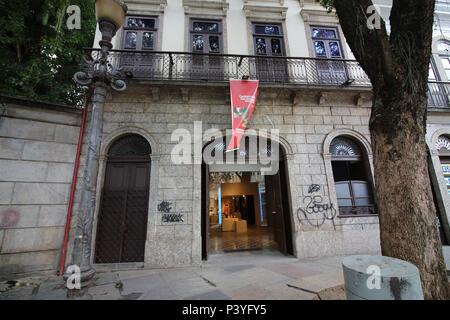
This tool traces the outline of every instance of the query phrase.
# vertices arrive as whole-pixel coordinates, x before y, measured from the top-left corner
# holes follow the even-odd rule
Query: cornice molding
[[[307,9],[303,8],[299,11],[301,16],[305,22],[319,23],[323,24],[324,23],[339,23],[339,19],[335,13],[328,13],[325,9],[321,10],[313,9]]]
[[[277,3],[281,5],[282,7],[284,4],[284,0],[244,0],[244,4],[250,3],[253,2],[268,2]]]
[[[127,0],[124,2],[128,5],[128,10],[127,15],[136,15],[149,13],[152,14],[163,14],[167,5],[167,0]]]
[[[186,15],[193,14],[215,15],[218,16],[226,16],[228,11],[229,5],[226,0],[208,0],[210,1],[202,0],[183,0],[183,5]]]
[[[286,18],[287,7],[277,6],[271,6],[251,5],[244,5],[243,8],[246,17],[251,19],[255,18],[259,19],[264,18],[280,21],[281,20],[285,20]]]

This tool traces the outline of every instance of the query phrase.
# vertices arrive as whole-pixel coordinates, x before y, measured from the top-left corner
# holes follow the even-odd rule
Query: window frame
[[[315,58],[332,59],[345,59],[345,56],[342,43],[340,34],[339,29],[337,26],[328,26],[314,25],[310,25],[309,28],[310,28],[311,42],[313,53]],[[336,37],[337,38],[322,38],[314,37],[313,34],[313,29],[329,29],[335,31]],[[325,48],[326,56],[317,56],[317,53],[315,49],[315,45],[314,42],[316,41],[321,41],[325,42]],[[329,42],[336,42],[338,43],[341,56],[339,57],[332,57],[330,51],[329,46]]]
[[[345,218],[348,217],[367,217],[378,216],[373,186],[372,184],[371,175],[366,164],[367,163],[363,163],[364,167],[364,175],[367,180],[359,180],[361,179],[336,181],[335,178],[333,168],[331,172],[335,189],[337,185],[343,185],[347,184],[349,187],[350,197],[339,197],[337,191],[335,190],[335,194],[337,203],[336,204],[339,211],[339,217]],[[358,147],[360,154],[350,155],[338,155],[334,154],[330,151],[331,155],[330,160],[332,168],[334,162],[366,162],[367,159],[362,147],[357,140],[343,135],[338,136],[334,137],[330,144],[330,150],[333,143],[335,139],[349,140],[349,145],[352,143]],[[368,193],[368,197],[357,197],[356,198],[353,183],[363,183],[367,185]],[[341,199],[351,200],[352,206],[339,206],[339,200]],[[356,205],[358,199],[367,199],[368,205]],[[351,208],[344,213],[342,208]],[[355,212],[357,213],[349,213],[348,211]],[[347,165],[348,170],[350,170]],[[377,213],[370,213],[375,212]]]
[[[209,19],[195,18],[191,17],[189,20],[189,48],[190,52],[194,53],[215,54],[223,54],[224,51],[223,46],[223,21],[220,19]],[[213,23],[218,23],[218,32],[202,31],[198,31],[194,30],[194,22]],[[203,51],[194,51],[193,38],[194,35],[199,35],[206,36],[206,42],[204,39],[203,46]],[[210,52],[210,47],[209,36],[219,36],[219,52]]]
[[[251,24],[252,37],[253,49],[253,53],[255,56],[266,57],[286,57],[286,46],[284,36],[282,23],[271,23],[255,21],[252,21]],[[278,27],[280,33],[277,35],[272,35],[257,33],[255,28],[258,26],[274,26]],[[265,38],[266,44],[266,55],[259,54],[257,53],[256,38]],[[281,44],[281,52],[279,55],[273,54],[272,45],[271,41],[266,40],[279,39]]]
[[[157,46],[158,42],[159,16],[143,15],[126,15],[124,21],[123,30],[122,49],[126,50],[141,51],[156,51]],[[154,28],[143,28],[131,27],[127,26],[129,18],[152,19],[154,20]],[[127,32],[137,32],[136,47],[134,48],[127,48],[126,46]],[[153,39],[152,48],[147,48],[143,47],[142,42],[144,32],[151,32],[153,35]]]

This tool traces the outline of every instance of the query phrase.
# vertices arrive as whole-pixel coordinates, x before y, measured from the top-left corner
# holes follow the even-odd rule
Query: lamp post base
[[[87,269],[81,270],[79,275],[75,273],[66,273],[62,276],[65,282],[68,290],[68,296],[81,296],[86,293],[89,286],[92,282],[93,277],[96,273],[95,269],[89,266]],[[75,286],[79,281],[79,285],[80,284],[78,288],[74,288],[72,289],[68,287],[71,285]],[[80,279],[76,279],[77,275]]]

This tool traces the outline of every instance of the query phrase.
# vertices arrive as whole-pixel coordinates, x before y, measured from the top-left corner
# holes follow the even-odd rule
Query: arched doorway
[[[246,239],[247,242],[254,242],[250,245],[246,244],[242,247],[237,246],[234,250],[224,250],[222,252],[254,250],[264,250],[266,245],[251,236],[252,230],[268,227],[265,234],[269,233],[269,241],[274,242],[276,246],[268,245],[286,255],[293,255],[292,225],[287,174],[286,154],[282,146],[271,140],[257,136],[247,136],[243,137],[240,149],[230,152],[226,152],[226,147],[232,137],[222,137],[207,144],[203,149],[202,176],[202,212],[201,216],[202,236],[202,259],[206,261],[211,249],[210,237],[212,228],[211,224],[215,224],[224,235],[237,234],[235,238]],[[204,158],[209,155],[215,157],[214,162]],[[263,170],[270,167],[274,170]],[[215,198],[210,195],[215,192]],[[246,227],[241,229],[241,223]]]
[[[118,139],[109,149],[97,227],[94,263],[143,262],[144,258],[147,227],[149,192],[151,162],[150,158],[151,148],[147,140],[137,134],[129,134]]]

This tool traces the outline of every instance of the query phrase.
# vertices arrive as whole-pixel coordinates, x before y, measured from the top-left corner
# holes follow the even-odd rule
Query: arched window
[[[140,136],[136,135],[126,135],[115,142],[111,147],[108,153],[108,157],[143,157],[151,155],[151,149],[150,145],[147,140]]]
[[[438,150],[439,154],[440,161],[442,166],[442,169],[446,183],[448,192],[450,195],[450,139],[449,137],[445,135],[441,135],[438,139],[436,143],[436,149]]]
[[[329,151],[332,155],[332,166],[339,209],[341,216],[350,215],[357,215],[376,214],[377,210],[375,204],[371,184],[368,173],[369,169],[367,160],[358,144],[351,139],[343,136],[338,136],[331,142]]]

